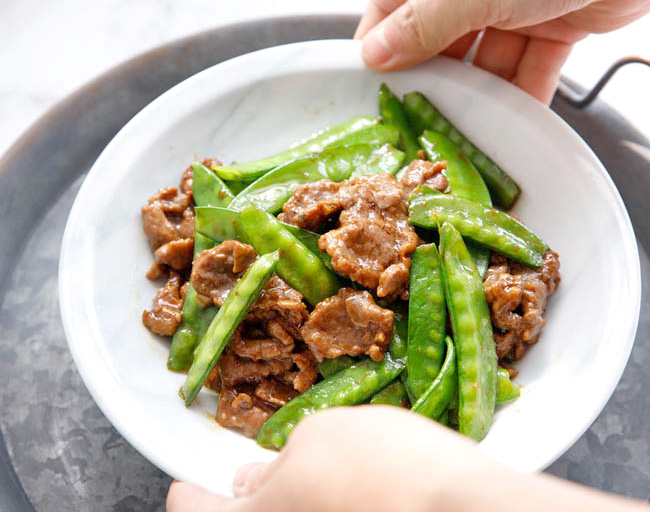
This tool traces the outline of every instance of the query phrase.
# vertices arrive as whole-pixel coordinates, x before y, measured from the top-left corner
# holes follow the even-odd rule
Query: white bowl
[[[147,458],[175,478],[190,481],[213,491],[228,495],[235,470],[245,462],[273,459],[275,453],[258,447],[253,440],[223,428],[214,421],[217,396],[204,390],[193,407],[186,409],[177,393],[185,376],[166,371],[167,341],[151,334],[140,322],[141,311],[150,307],[157,286],[144,277],[153,257],[141,225],[140,208],[158,188],[178,184],[182,172],[193,159],[216,156],[225,162],[243,161],[276,152],[314,131],[356,115],[377,115],[377,88],[383,80],[399,95],[416,89],[429,97],[453,122],[517,180],[524,192],[514,210],[560,254],[562,283],[550,302],[540,342],[517,364],[522,397],[499,410],[481,449],[509,466],[526,472],[542,469],[563,453],[590,425],[607,402],[621,375],[633,343],[640,305],[640,271],[635,238],[625,207],[605,169],[578,135],[554,113],[507,82],[474,67],[443,57],[409,70],[381,75],[367,69],[361,60],[359,42],[346,40],[306,42],[261,50],[209,68],[168,91],[135,116],[107,146],[87,176],[72,209],[65,232],[60,261],[60,300],[64,328],[78,369],[98,405],[123,436]]]

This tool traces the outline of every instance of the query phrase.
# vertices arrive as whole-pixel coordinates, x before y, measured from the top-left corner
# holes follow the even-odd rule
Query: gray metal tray
[[[36,123],[0,160],[0,395],[0,512],[127,510],[147,511],[162,510],[170,478],[146,461],[117,433],[93,402],[76,371],[66,345],[59,316],[57,292],[57,271],[60,242],[66,218],[82,178],[113,135],[139,110],[165,90],[198,71],[223,60],[261,48],[301,40],[350,37],[358,20],[353,15],[287,18],[245,23],[202,33],[148,52],[106,73],[55,107]],[[650,485],[648,388],[650,384],[650,349],[647,342],[650,335],[650,267],[646,253],[650,246],[650,221],[646,215],[646,198],[650,190],[649,143],[606,104],[597,101],[585,110],[578,110],[558,98],[552,107],[584,136],[612,174],[630,211],[640,244],[644,284],[643,309],[636,344],[624,375],[607,407],[588,431],[548,472],[602,489],[647,499]]]

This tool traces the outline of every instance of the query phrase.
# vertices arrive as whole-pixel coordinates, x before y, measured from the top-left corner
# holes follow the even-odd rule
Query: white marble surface
[[[52,105],[94,77],[130,57],[165,42],[203,30],[237,21],[275,15],[324,12],[361,13],[368,0],[281,0],[274,2],[262,0],[241,0],[235,3],[219,0],[48,0],[0,0],[0,155],[4,152],[23,131]],[[650,15],[612,34],[593,36],[578,44],[564,69],[565,74],[586,86],[592,85],[612,61],[621,56],[638,53],[650,58]],[[603,97],[637,125],[650,138],[650,105],[646,93],[650,88],[650,70],[636,64],[621,72],[603,92]]]

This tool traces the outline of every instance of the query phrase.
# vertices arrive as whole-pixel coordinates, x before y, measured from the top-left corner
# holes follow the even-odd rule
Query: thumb
[[[493,22],[492,18],[499,9],[493,8],[495,3],[503,4],[505,0],[408,0],[366,34],[362,40],[362,55],[368,66],[379,71],[387,71],[405,68],[427,60],[442,51],[462,36],[473,30],[479,30]]]

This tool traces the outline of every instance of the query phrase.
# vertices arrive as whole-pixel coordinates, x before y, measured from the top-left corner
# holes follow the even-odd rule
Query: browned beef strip
[[[184,271],[190,269],[192,263],[194,242],[192,238],[183,238],[185,239],[176,240],[169,242],[161,246],[155,251],[154,255],[157,262],[168,266],[178,271]]]
[[[500,255],[494,253],[484,279],[484,286],[488,303],[490,307],[493,326],[495,327],[495,342],[499,359],[506,362],[517,360],[524,355],[526,347],[538,341],[541,329],[545,323],[543,316],[549,295],[554,292],[560,280],[558,254],[548,250],[543,257],[543,266],[538,270],[509,260]]]
[[[319,375],[319,371],[314,357],[308,349],[291,355],[298,371],[290,371],[281,376],[284,381],[292,385],[295,390],[302,392],[306,390],[315,383]]]
[[[238,388],[228,386],[223,388],[220,393],[216,419],[219,424],[225,427],[239,429],[248,437],[255,437],[262,426],[271,415],[275,412],[276,408],[260,400],[254,396],[254,390],[252,389],[238,387]]]
[[[168,271],[168,267],[163,264],[155,261],[147,272],[146,277],[151,280],[156,280],[166,275]]]
[[[193,227],[194,219],[192,197],[179,191],[176,187],[168,187],[159,190],[155,195],[151,197],[146,205],[142,207],[143,227],[152,247],[156,249],[166,243],[183,238],[193,238]]]
[[[221,306],[232,289],[240,278],[256,258],[256,254],[252,246],[233,240],[227,240],[217,246],[199,253],[192,266],[191,282],[197,293],[212,298],[215,304]]]
[[[221,377],[223,386],[232,386],[242,383],[257,383],[262,379],[271,376],[279,376],[292,369],[294,362],[290,357],[268,359],[256,361],[240,357],[234,354],[229,353],[221,356],[219,360],[219,370]]]
[[[419,186],[424,185],[444,193],[448,186],[448,181],[442,171],[446,169],[446,163],[442,162],[433,163],[425,160],[420,160],[416,159],[410,163],[400,181],[403,186],[407,198]]]
[[[253,360],[261,360],[285,357],[289,357],[294,347],[293,337],[291,338],[290,344],[286,344],[275,338],[250,338],[246,337],[246,332],[243,325],[235,333],[230,343],[233,353],[239,356]]]
[[[153,306],[151,311],[144,311],[142,315],[142,322],[148,329],[156,334],[167,336],[172,336],[176,331],[182,320],[182,312],[183,300],[181,293],[182,280],[180,275],[172,270],[166,283],[158,291],[153,301]]]
[[[366,354],[376,361],[381,361],[386,347],[390,341],[393,330],[393,312],[377,306],[368,291],[356,291],[349,288],[342,288],[339,293],[318,303],[301,330],[302,337],[318,361],[328,358],[335,358],[345,354],[352,356]]]
[[[334,214],[341,210],[341,205],[338,194],[341,184],[324,179],[319,181],[298,186],[292,196],[283,206],[282,212],[278,217],[281,221],[295,225],[299,227],[315,231]]]
[[[294,337],[298,337],[298,330],[308,315],[307,309],[301,294],[290,286],[278,276],[274,274],[262,291],[259,298],[251,308],[246,320],[249,322],[261,322],[265,323],[277,319],[282,327]],[[272,337],[276,335],[271,333]]]
[[[340,227],[322,235],[319,240],[319,248],[332,256],[332,265],[335,270],[368,288],[376,289],[378,297],[407,297],[411,255],[417,246],[418,238],[413,228],[408,222],[407,203],[402,186],[390,173],[356,177],[343,183],[338,193],[343,209],[339,218]]]
[[[265,402],[274,406],[279,407],[284,405],[298,394],[298,392],[288,385],[273,378],[265,378],[256,387],[254,393],[256,397]]]
[[[221,391],[221,381],[218,364],[213,369],[208,376],[205,382],[204,381],[204,386],[209,388],[217,392]]]

